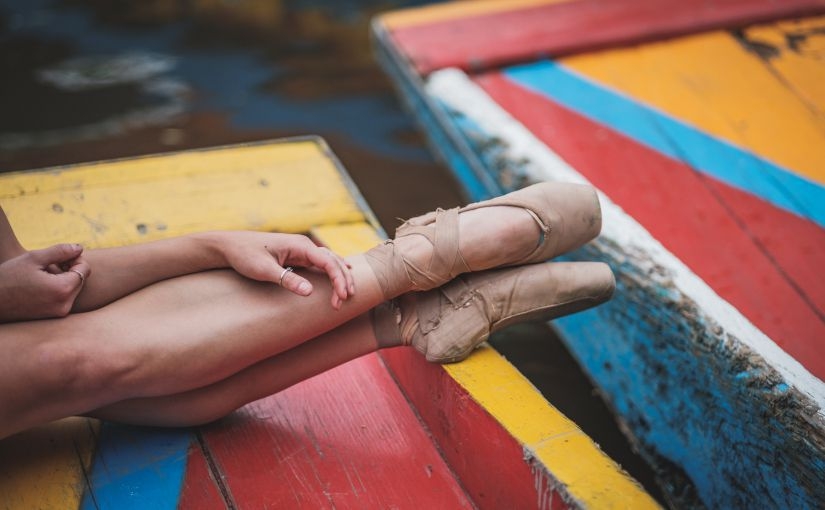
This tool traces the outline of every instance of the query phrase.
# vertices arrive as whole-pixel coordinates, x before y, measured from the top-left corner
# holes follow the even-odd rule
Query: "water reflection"
[[[177,0],[114,2],[107,0],[0,0],[0,139],[0,170],[11,170],[301,134],[318,134],[328,139],[386,226],[394,226],[396,216],[409,216],[438,205],[454,205],[461,200],[449,176],[435,164],[408,116],[401,110],[385,76],[376,66],[369,46],[368,22],[377,11],[423,2],[405,1],[363,1]]]

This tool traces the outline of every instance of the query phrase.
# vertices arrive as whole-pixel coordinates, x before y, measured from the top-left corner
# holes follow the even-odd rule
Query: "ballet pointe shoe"
[[[427,267],[420,267],[397,249],[393,239],[368,251],[365,255],[383,290],[385,299],[390,299],[411,289],[421,291],[440,287],[462,273],[484,270],[499,266],[515,266],[543,261],[579,247],[597,236],[601,228],[601,212],[597,194],[591,186],[569,183],[543,182],[493,199],[448,210],[440,209],[407,221],[396,230],[395,240],[412,235],[421,235],[431,243],[433,252]],[[466,262],[459,249],[459,213],[496,206],[506,206],[520,208],[528,212],[541,229],[535,249],[523,257],[501,264],[473,260],[473,268]]]
[[[549,320],[590,308],[608,300],[615,289],[615,279],[608,265],[597,262],[546,262],[529,265],[481,272],[460,276],[443,287],[421,293],[411,292],[383,305],[374,315],[375,332],[380,346],[412,345],[431,362],[450,363],[463,360],[492,333],[514,323],[531,320]]]

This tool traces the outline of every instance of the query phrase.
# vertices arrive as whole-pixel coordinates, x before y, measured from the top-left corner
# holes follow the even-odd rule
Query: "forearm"
[[[25,251],[18,241],[4,212],[0,206],[0,263],[20,255]]]
[[[165,279],[206,270],[227,267],[227,262],[218,248],[222,232],[208,232],[130,246],[86,251],[84,255],[92,270],[73,307],[73,312],[81,312],[96,309],[149,285]]]

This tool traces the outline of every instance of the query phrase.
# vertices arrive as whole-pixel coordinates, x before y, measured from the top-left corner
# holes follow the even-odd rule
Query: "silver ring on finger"
[[[279,285],[282,286],[283,281],[285,277],[288,273],[293,272],[293,268],[289,266],[285,268],[284,269],[280,276],[279,281]]]
[[[74,269],[69,269],[70,272],[74,272],[76,274],[80,277],[81,285],[85,284],[85,277],[81,271]]]

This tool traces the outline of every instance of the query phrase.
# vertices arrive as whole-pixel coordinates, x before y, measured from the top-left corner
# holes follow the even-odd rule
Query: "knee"
[[[124,381],[128,380],[128,375],[134,372],[137,364],[121,354],[109,352],[104,346],[96,346],[86,338],[78,338],[70,334],[60,338],[41,343],[37,349],[35,355],[43,391],[51,395],[63,395],[79,402],[87,402],[90,407],[96,407],[129,397],[128,388]]]

